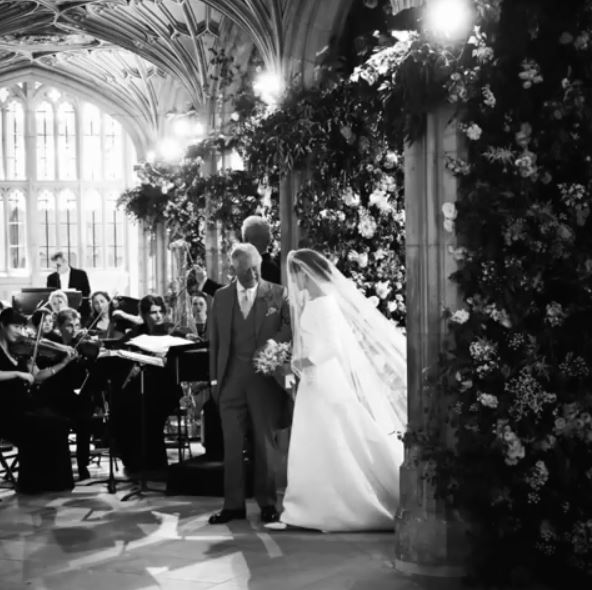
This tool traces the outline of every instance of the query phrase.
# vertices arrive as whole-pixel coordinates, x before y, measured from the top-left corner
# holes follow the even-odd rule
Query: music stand
[[[20,293],[14,293],[12,296],[12,306],[18,311],[24,315],[32,315],[43,303],[47,302],[52,291],[57,290],[54,288],[44,288],[23,288]]]
[[[115,468],[116,458],[113,452],[114,442],[114,435],[111,423],[111,413],[112,387],[111,380],[107,378],[106,386],[107,396],[107,400],[103,399],[103,404],[105,412],[104,417],[106,427],[108,444],[109,475],[106,479],[98,480],[94,480],[85,484],[85,487],[94,485],[107,484],[108,493],[115,494],[117,490],[117,483],[125,483],[129,484],[134,483],[130,480],[115,477]]]
[[[141,497],[150,492],[164,494],[165,490],[150,488],[147,481],[146,474],[147,451],[146,430],[146,412],[145,389],[145,379],[144,368],[150,364],[141,360],[135,360],[140,369],[140,409],[141,431],[141,455],[142,467],[140,471],[140,477],[139,482],[136,488],[121,498],[121,502],[126,501],[136,496]]]
[[[195,382],[200,381],[207,382],[209,387],[209,358],[208,343],[201,342],[190,345],[171,347],[167,356],[168,360],[173,362],[175,381],[178,386],[183,382]],[[181,430],[181,408],[178,404],[177,411],[177,433],[178,459],[179,463],[183,462],[183,442]]]

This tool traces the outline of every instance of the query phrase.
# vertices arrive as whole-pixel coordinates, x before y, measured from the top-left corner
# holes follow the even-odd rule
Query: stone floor
[[[89,487],[78,486],[69,494],[51,494],[40,496],[17,496],[11,491],[0,492],[0,590],[7,590],[132,590],[164,589],[179,590],[296,590],[419,590],[420,586],[413,580],[400,575],[393,568],[393,535],[388,533],[348,534],[328,534],[300,531],[269,532],[260,526],[256,505],[249,504],[249,520],[210,527],[206,518],[221,504],[217,498],[169,497],[162,494],[121,502],[125,489],[118,489],[116,494],[108,494],[104,485],[95,484]],[[93,476],[98,476],[102,468],[92,467]]]

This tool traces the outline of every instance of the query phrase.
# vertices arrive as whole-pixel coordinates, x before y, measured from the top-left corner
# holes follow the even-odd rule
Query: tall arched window
[[[106,115],[104,119],[104,136],[105,172],[104,177],[108,180],[116,180],[123,178],[122,143],[122,129],[120,124],[110,116]]]
[[[13,190],[8,193],[7,204],[8,248],[8,267],[12,269],[23,269],[27,266],[26,251],[26,203],[24,195],[21,190]]]
[[[35,111],[36,135],[36,148],[37,178],[41,180],[55,180],[55,149],[54,126],[54,113],[52,105],[49,102],[45,101],[38,105]]]
[[[123,265],[124,261],[123,251],[124,235],[124,216],[121,210],[116,207],[118,197],[117,193],[111,192],[107,197],[105,201],[105,218],[106,238],[105,242],[107,247],[107,266],[112,267],[118,267]]]
[[[98,268],[103,266],[103,252],[104,238],[103,211],[101,195],[95,190],[89,190],[84,194],[83,203],[85,223],[86,249],[85,263],[88,268]]]
[[[73,180],[77,178],[77,160],[76,156],[77,152],[76,145],[76,115],[73,106],[69,103],[65,102],[60,104],[57,111],[58,125],[58,158],[59,180]]]
[[[6,127],[5,131],[6,141],[6,176],[7,180],[24,180],[26,167],[25,162],[25,136],[24,132],[25,126],[25,117],[23,105],[19,100],[11,100],[8,105],[6,115]]]
[[[51,265],[50,259],[52,255],[56,250],[56,239],[57,235],[56,218],[56,205],[54,193],[48,190],[44,190],[39,194],[38,203],[38,212],[41,228],[41,235],[39,241],[40,245],[39,250],[40,264],[40,268],[49,268]]]
[[[102,158],[96,156],[101,153],[101,122],[102,120],[101,113],[97,107],[88,103],[83,106],[82,113],[83,146],[83,161],[82,172],[84,180],[96,181],[102,179]]]
[[[70,264],[75,267],[78,263],[78,225],[77,221],[78,213],[77,198],[73,191],[66,189],[60,192],[58,196],[58,206],[57,210],[58,216],[58,240],[57,245],[59,250],[65,253]]]
[[[129,221],[122,212],[116,210],[116,200],[131,182],[131,165],[135,160],[135,154],[129,137],[117,120],[100,108],[57,84],[52,86],[31,79],[0,88],[0,297],[4,298],[18,284],[26,284],[9,277],[32,274],[26,285],[41,286],[53,265],[50,258],[57,251],[64,251],[72,265],[87,268],[93,288],[124,289],[131,274],[127,266],[130,259],[129,248],[137,248],[135,241],[127,242]]]

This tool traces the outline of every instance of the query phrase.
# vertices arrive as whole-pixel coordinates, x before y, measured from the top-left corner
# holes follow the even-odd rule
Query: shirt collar
[[[254,286],[250,288],[246,288],[237,280],[236,285],[237,283],[237,287],[238,293],[244,293],[251,294],[257,291],[258,283]]]

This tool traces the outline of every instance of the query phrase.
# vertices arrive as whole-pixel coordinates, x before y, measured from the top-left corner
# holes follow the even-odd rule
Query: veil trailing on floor
[[[308,301],[321,296],[326,296],[326,315],[313,330],[318,330],[318,339],[327,342],[327,332],[331,332],[331,343],[327,344],[325,354],[337,360],[353,391],[360,402],[370,413],[375,421],[391,434],[403,430],[407,422],[407,387],[406,338],[403,331],[381,314],[371,302],[361,293],[353,282],[345,277],[327,258],[310,249],[300,249],[288,253],[288,286],[293,332],[293,370],[300,377],[301,371],[300,359],[306,358],[308,352],[303,345],[301,322],[302,313]]]

